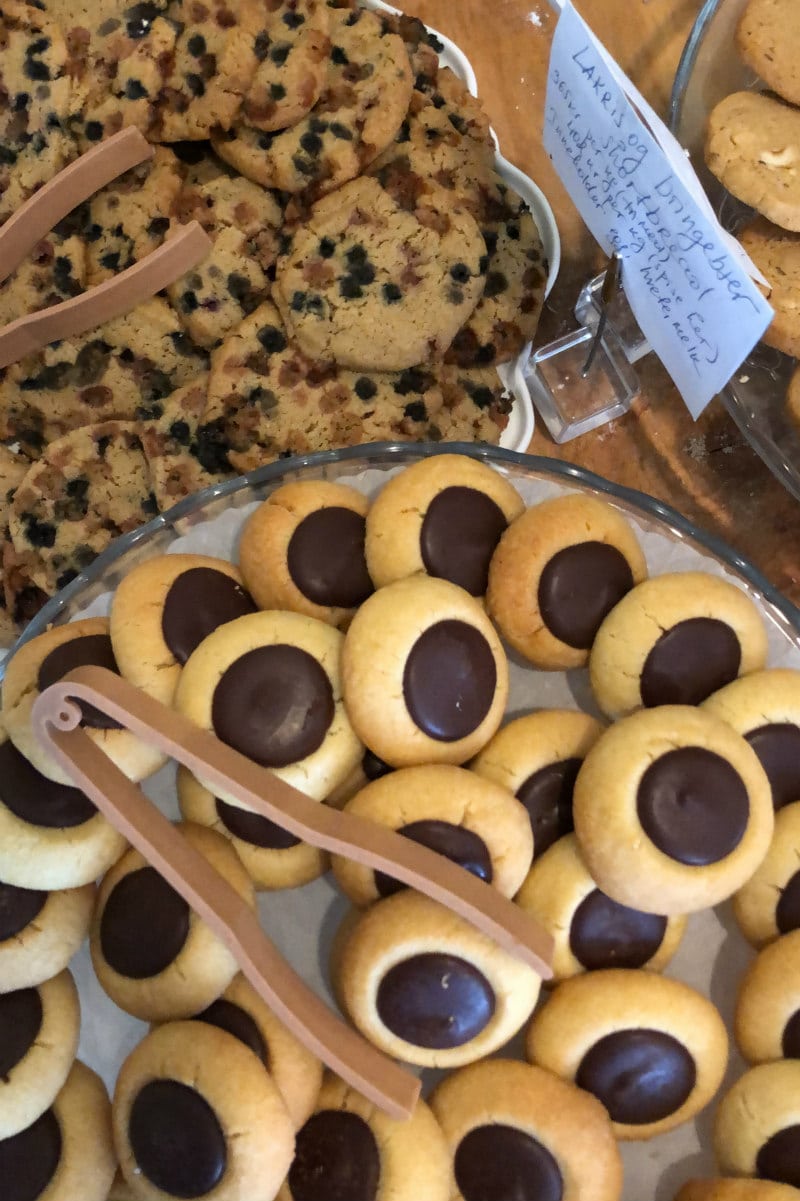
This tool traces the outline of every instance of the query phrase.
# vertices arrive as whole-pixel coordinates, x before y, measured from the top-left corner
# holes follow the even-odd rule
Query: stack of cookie
[[[164,293],[88,333],[50,346],[4,370],[0,384],[0,448],[5,479],[3,572],[5,641],[56,591],[79,573],[109,542],[200,487],[292,454],[379,440],[499,440],[511,407],[494,367],[515,358],[536,331],[547,272],[538,229],[528,208],[495,172],[495,149],[485,113],[459,80],[439,63],[436,39],[417,21],[321,0],[216,0],[209,5],[182,0],[123,8],[118,0],[26,4],[10,0],[2,13],[0,220],[80,152],[127,125],[134,125],[156,146],[153,159],[104,188],[54,230],[0,290],[0,312],[4,320],[78,294],[146,256],[188,220],[198,219],[214,242],[206,259]]]

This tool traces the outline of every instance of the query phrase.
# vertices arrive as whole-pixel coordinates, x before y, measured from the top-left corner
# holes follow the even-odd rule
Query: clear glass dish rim
[[[683,102],[686,93],[687,85],[695,64],[696,58],[706,32],[709,23],[724,0],[705,0],[697,15],[681,54],[672,87],[668,112],[668,124],[670,131],[674,133],[677,129],[680,121]]]
[[[178,502],[175,506],[115,541],[78,576],[52,598],[28,624],[8,652],[6,664],[20,646],[46,630],[87,587],[98,582],[127,552],[200,512],[208,505],[251,489],[279,481],[284,475],[349,463],[363,468],[389,466],[445,453],[467,455],[494,465],[511,467],[557,481],[585,486],[628,505],[632,510],[663,525],[681,538],[689,539],[741,577],[766,600],[786,624],[795,642],[800,646],[800,610],[751,563],[715,534],[700,529],[668,504],[635,489],[620,485],[576,464],[543,456],[530,455],[493,446],[459,442],[435,443],[400,443],[383,441],[277,460],[242,476],[207,487]],[[1,681],[6,663],[0,665]]]

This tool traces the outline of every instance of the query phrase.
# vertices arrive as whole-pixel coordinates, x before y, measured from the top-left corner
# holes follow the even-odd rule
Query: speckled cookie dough
[[[395,767],[438,762],[461,764],[481,749],[496,731],[503,716],[508,690],[508,666],[500,641],[480,602],[449,581],[419,575],[382,587],[360,607],[347,632],[341,658],[346,710],[362,742],[388,764]]]
[[[504,530],[524,511],[524,503],[512,484],[493,468],[468,456],[446,453],[421,460],[404,469],[385,484],[372,503],[366,522],[366,555],[370,574],[378,587],[420,572],[452,581],[475,596],[485,595],[490,561]]]
[[[783,1058],[800,1059],[800,930],[795,930],[772,942],[762,949],[740,981],[734,1021],[736,1043],[745,1059],[752,1064]]]
[[[713,1147],[718,1166],[723,1174],[770,1180],[800,1189],[800,1060],[790,1059],[753,1066],[739,1078],[722,1098],[716,1111],[713,1135]]]
[[[533,854],[533,838],[525,809],[505,788],[453,765],[439,764],[399,769],[366,785],[345,805],[345,811],[393,829],[454,861],[510,898],[514,896],[526,874]],[[333,856],[332,867],[338,884],[354,904],[363,907],[404,887],[398,881],[345,857]]]
[[[514,793],[528,811],[534,838],[534,859],[544,853],[555,841],[573,830],[573,792],[576,777],[584,758],[603,730],[603,726],[591,716],[575,710],[539,710],[513,719],[500,729],[470,764],[473,771],[500,784]]]
[[[429,1067],[453,1067],[469,1063],[499,1048],[519,1030],[536,1004],[541,982],[538,975],[464,920],[423,895],[408,889],[377,902],[362,912],[337,949],[332,966],[337,997],[356,1027],[383,1051],[403,1061]]]
[[[664,706],[631,714],[606,730],[585,758],[574,787],[574,821],[581,853],[598,886],[613,899],[644,911],[671,914],[687,913],[711,906],[733,894],[751,876],[767,853],[774,821],[769,782],[755,754],[744,739],[719,718],[690,706]]]
[[[709,1000],[682,982],[649,972],[627,969],[615,969],[576,976],[558,985],[533,1019],[526,1035],[526,1054],[531,1061],[592,1093],[608,1109],[617,1139],[643,1141],[688,1121],[709,1103],[722,1082],[727,1063],[728,1037],[722,1018]]]
[[[577,493],[546,500],[527,509],[504,534],[490,564],[487,609],[506,640],[537,668],[557,671],[585,665],[598,630],[607,613],[647,574],[646,562],[634,532],[624,517],[607,502]]]
[[[91,961],[101,986],[119,1007],[141,1020],[164,1021],[194,1015],[219,997],[238,971],[233,954],[136,849],[130,849],[101,880],[90,935]],[[255,903],[252,882],[229,843],[214,831],[186,822],[179,829],[192,847],[206,858],[252,908]]]
[[[94,884],[48,892],[0,882],[0,992],[5,993],[38,985],[62,972],[82,943],[88,931],[95,897]]]
[[[367,569],[364,546],[368,498],[351,486],[326,480],[293,481],[275,490],[246,521],[239,540],[239,566],[248,588],[261,608],[296,611],[338,627],[346,625],[359,605],[375,590]]]
[[[800,801],[783,808],[776,813],[772,840],[765,856],[755,871],[733,898],[733,912],[742,934],[754,947],[759,948],[783,934],[800,928]]]
[[[330,9],[320,0],[280,0],[271,4],[263,38],[257,46],[258,66],[242,105],[241,116],[244,123],[254,128],[269,131],[285,129],[299,122],[315,104],[325,83],[329,64],[330,41],[328,35],[330,24]]]
[[[471,1065],[449,1075],[432,1093],[431,1106],[440,1122],[453,1157],[455,1185],[450,1201],[515,1201],[519,1198],[535,1198],[544,1201],[618,1201],[622,1190],[622,1163],[606,1111],[593,1097],[537,1067],[508,1059],[494,1059]]]
[[[535,862],[515,897],[516,903],[539,921],[554,938],[553,973],[554,984],[583,972],[612,968],[645,968],[657,972],[665,967],[677,950],[686,926],[686,918],[681,916],[666,917],[630,908],[612,900],[597,887],[582,859],[574,834],[567,834],[556,842]]]
[[[156,1201],[213,1194],[214,1201],[236,1201],[240,1198],[273,1196],[289,1167],[293,1153],[294,1127],[276,1086],[255,1055],[231,1034],[204,1022],[170,1022],[151,1031],[132,1051],[120,1068],[112,1104],[113,1139],[123,1176],[143,1201]]]

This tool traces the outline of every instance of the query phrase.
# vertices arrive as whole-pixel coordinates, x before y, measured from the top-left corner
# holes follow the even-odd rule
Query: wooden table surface
[[[781,486],[744,439],[718,398],[695,423],[667,374],[653,354],[637,363],[642,393],[626,417],[558,447],[539,422],[529,452],[568,460],[669,503],[701,528],[721,537],[758,567],[793,602],[800,606],[800,504]],[[499,138],[503,154],[539,184],[553,208],[561,236],[562,262],[560,274],[546,305],[535,344],[543,344],[577,327],[572,310],[581,285],[603,266],[603,256],[568,197],[540,142],[550,41],[556,18],[547,0],[401,0],[403,8],[456,41],[475,68],[480,96]],[[576,8],[657,111],[666,116],[675,68],[702,0],[575,0]]]

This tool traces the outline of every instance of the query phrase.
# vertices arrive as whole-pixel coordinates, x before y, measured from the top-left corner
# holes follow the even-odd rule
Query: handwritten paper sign
[[[749,276],[742,257],[731,248],[730,239],[698,195],[701,185],[687,186],[687,164],[682,151],[657,142],[625,94],[622,73],[569,2],[564,4],[554,36],[549,68],[544,127],[544,146],[589,230],[608,254],[615,250],[621,256],[624,291],[642,331],[672,377],[693,416],[697,417],[735,372],[769,324],[774,313]]]

